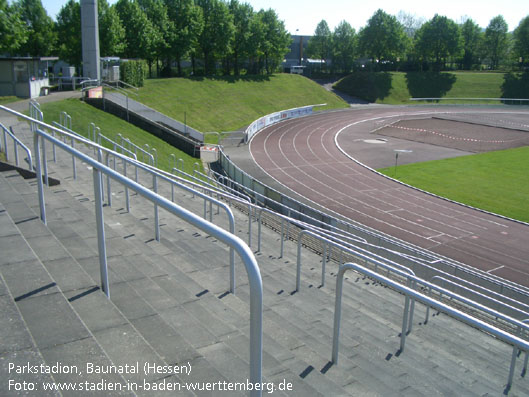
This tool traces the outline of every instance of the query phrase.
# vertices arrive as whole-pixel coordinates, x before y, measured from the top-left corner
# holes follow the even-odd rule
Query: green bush
[[[127,83],[137,87],[144,87],[144,81],[147,75],[148,70],[147,63],[143,60],[132,60],[121,63],[120,68],[120,74],[121,80]]]

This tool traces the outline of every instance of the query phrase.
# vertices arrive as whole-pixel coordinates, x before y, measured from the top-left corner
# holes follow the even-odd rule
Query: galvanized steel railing
[[[31,153],[30,149],[19,140],[15,135],[12,130],[7,129],[4,125],[0,123],[0,127],[2,131],[3,135],[3,150],[2,147],[2,142],[0,142],[0,151],[4,150],[6,161],[9,161],[9,153],[8,142],[7,138],[8,136],[12,139],[13,143],[13,149],[15,158],[15,162],[16,166],[19,166],[19,162],[18,147],[19,146],[25,151],[27,155],[28,167],[30,171],[33,171],[33,162]]]
[[[306,213],[274,200],[265,194],[266,190],[274,191],[276,195],[282,196],[278,192],[256,180],[238,167],[220,150],[221,162],[222,167],[228,175],[240,175],[241,183],[231,179],[230,184],[244,190],[247,194],[252,195],[257,202],[263,204],[268,203],[279,208],[283,212],[288,212],[298,217],[307,219],[311,223],[317,222],[323,228],[337,231],[348,234],[354,238],[359,238],[352,231],[359,232],[378,241],[378,244],[370,244],[374,249],[397,255],[413,263],[414,271],[418,272],[419,266],[429,271],[437,272],[442,275],[452,278],[466,280],[462,277],[470,279],[474,278],[497,289],[497,292],[503,296],[519,296],[529,300],[529,289],[514,283],[478,271],[472,268],[410,245],[391,237],[333,217],[318,210],[311,208],[296,200],[285,196],[288,202],[313,214],[317,215],[320,219],[315,218]],[[412,253],[412,255],[397,251],[395,249],[402,249]],[[386,247],[382,244],[390,244],[397,248],[391,249]],[[212,171],[211,174],[216,176],[221,175]]]
[[[401,332],[400,353],[404,352],[406,334],[405,329],[407,321],[409,302],[411,299],[421,302],[465,323],[484,331],[513,346],[513,350],[507,384],[506,390],[508,391],[512,386],[513,378],[518,350],[529,352],[529,342],[456,309],[399,283],[384,276],[361,266],[357,264],[348,263],[341,266],[337,275],[335,304],[332,355],[331,359],[333,364],[338,364],[339,342],[341,315],[341,307],[344,273],[349,270],[354,270],[364,275],[390,287],[405,295],[405,305],[403,319],[403,332]]]
[[[103,213],[102,186],[102,175],[106,175],[150,201],[157,206],[161,207],[186,222],[219,240],[237,252],[245,266],[249,281],[250,295],[250,381],[255,385],[260,384],[262,380],[262,317],[263,295],[262,281],[259,268],[255,257],[248,246],[238,237],[207,221],[187,210],[175,204],[154,192],[122,175],[96,160],[43,131],[41,127],[52,131],[56,128],[1,106],[0,109],[27,120],[35,125],[33,133],[40,213],[41,220],[46,224],[46,215],[43,183],[42,178],[41,149],[44,150],[43,142],[48,141],[69,154],[76,157],[92,167],[94,188],[100,270],[102,290],[109,298],[110,294],[109,288]],[[97,147],[99,161],[103,156],[103,148]],[[262,392],[255,387],[251,395],[260,396]]]

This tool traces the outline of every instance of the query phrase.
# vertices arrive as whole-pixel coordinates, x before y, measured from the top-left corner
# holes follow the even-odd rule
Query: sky
[[[317,25],[324,18],[332,31],[343,19],[358,31],[379,8],[387,13],[395,16],[401,11],[429,21],[436,13],[447,17],[459,23],[462,17],[470,17],[480,26],[485,29],[492,18],[498,15],[502,15],[506,21],[510,31],[514,30],[518,25],[521,19],[529,15],[529,2],[525,0],[508,0],[504,2],[496,0],[443,0],[439,1],[421,0],[379,0],[375,1],[343,0],[238,0],[251,4],[255,10],[272,8],[285,23],[286,28],[291,34],[312,35]],[[49,15],[54,19],[67,0],[41,0]],[[117,0],[109,0],[112,5]]]

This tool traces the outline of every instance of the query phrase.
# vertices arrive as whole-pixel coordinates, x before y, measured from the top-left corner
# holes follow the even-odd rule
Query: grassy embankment
[[[189,79],[171,79],[147,80],[145,87],[139,91],[139,101],[177,120],[184,121],[184,114],[188,124],[197,129],[204,132],[214,131],[219,132],[239,130],[262,116],[277,111],[301,106],[325,103],[328,105],[315,110],[349,107],[346,103],[335,95],[328,92],[314,82],[298,75],[280,74],[267,76],[242,76],[238,78],[232,76],[212,79],[201,78]]]
[[[230,131],[242,128],[261,116],[272,112],[304,105],[327,103],[326,108],[334,108],[347,107],[347,104],[312,81],[296,75],[272,75],[270,76],[248,76],[237,79],[232,77],[212,79],[169,79],[147,80],[145,86],[139,90],[139,101],[178,120],[183,121],[185,111],[187,124],[201,131]],[[86,136],[90,122],[95,123],[104,135],[112,139],[119,133],[141,146],[146,144],[157,149],[160,168],[168,170],[172,167],[170,156],[173,152],[177,158],[183,158],[187,171],[192,171],[193,162],[198,161],[152,135],[120,119],[97,109],[78,100],[71,99],[63,101],[43,104],[42,109],[47,122],[58,121],[60,112],[65,111],[72,117],[72,129]],[[214,140],[216,136],[208,135],[209,140]]]
[[[529,87],[527,76],[518,74],[466,72],[454,72],[432,73],[411,72],[407,73],[399,72],[378,73],[358,72],[350,75],[339,81],[334,87],[350,95],[373,102],[388,104],[421,104],[426,102],[410,101],[410,98],[509,98],[523,97],[523,87]],[[443,100],[438,103],[446,104],[477,103],[481,104],[486,103],[499,104],[499,101],[475,101]]]

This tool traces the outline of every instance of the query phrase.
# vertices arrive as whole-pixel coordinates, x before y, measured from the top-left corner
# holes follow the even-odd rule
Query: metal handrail
[[[373,258],[359,251],[365,251],[357,247],[352,248],[331,240],[312,231],[308,230],[302,230],[299,234],[298,240],[297,259],[296,284],[296,292],[298,292],[300,288],[301,268],[301,257],[302,237],[305,235],[310,236],[320,241],[326,245],[332,246],[343,251],[354,255],[362,259],[367,263],[368,261],[372,263],[377,267],[379,266],[387,270],[392,271],[399,270],[398,274],[403,275],[404,272],[405,274],[415,276],[413,270],[382,257],[375,255],[373,255],[379,258]],[[323,258],[322,265],[322,278],[321,285],[324,286],[325,274],[325,258]],[[381,260],[388,261],[390,265],[382,262]]]
[[[376,232],[348,222],[335,218],[316,209],[310,207],[290,197],[287,199],[300,206],[307,207],[323,217],[329,217],[333,219],[336,224],[342,225],[348,230],[351,228],[376,238],[420,255],[431,258],[430,264],[437,263],[441,263],[454,270],[454,274],[450,274],[436,267],[429,266],[424,263],[418,262],[422,266],[426,266],[435,271],[455,277],[455,272],[462,272],[490,283],[498,286],[501,291],[507,289],[524,296],[529,297],[529,290],[507,280],[499,279],[493,276],[479,272],[472,268],[459,263],[455,263],[447,258],[438,256],[430,252],[419,249],[413,246],[380,232]],[[267,201],[281,206],[284,208],[290,208],[258,192],[231,179],[231,183],[235,184]],[[249,180],[253,182],[254,178],[241,169],[226,156],[220,146],[220,154],[229,164],[229,168],[232,168]],[[313,218],[325,227],[334,227],[332,224]],[[310,216],[291,208],[293,212],[310,219]],[[268,189],[275,190],[264,184],[257,182],[262,186]],[[214,175],[221,175],[212,170],[210,172]],[[342,229],[336,228],[344,232],[349,232]]]
[[[430,295],[432,289],[442,294],[446,295],[480,311],[503,320],[513,326],[529,331],[529,325],[486,306],[448,290],[433,283],[417,277],[411,270],[384,258],[389,264],[382,262],[376,258],[371,258],[361,253],[326,239],[309,231],[302,231],[300,235],[305,234],[309,235],[346,252],[348,252],[362,259],[375,265],[375,269],[378,266],[406,278],[408,285],[416,286],[419,284],[428,288]],[[298,255],[296,279],[296,291],[299,291],[300,283],[301,261],[301,236],[298,241]],[[403,332],[409,333],[412,327],[412,321],[414,309],[414,304],[412,301],[412,306],[409,323],[405,329],[403,325]],[[322,286],[323,284],[323,277],[324,267],[322,263]],[[426,324],[428,319],[429,307],[427,307]],[[475,291],[469,290],[470,292],[475,293]]]
[[[444,277],[447,281],[454,283],[454,281],[447,278],[447,277],[454,278],[459,282],[468,285],[471,289],[484,291],[488,294],[493,295],[510,302],[514,305],[518,305],[526,308],[529,310],[529,305],[523,302],[516,300],[504,295],[476,284],[466,280],[455,277],[449,274],[445,274]],[[517,308],[520,312],[529,316],[529,311],[526,312]],[[488,295],[484,295],[487,297],[488,299]]]
[[[458,320],[484,331],[513,346],[513,352],[506,390],[510,389],[512,385],[517,349],[527,352],[529,352],[529,342],[491,325],[481,320],[475,318],[459,310],[435,300],[430,297],[423,294],[357,264],[351,263],[347,263],[340,267],[337,276],[334,317],[333,338],[332,355],[331,360],[333,364],[338,364],[339,342],[341,316],[341,305],[344,275],[347,270],[354,270],[390,287],[406,296],[403,320],[403,331],[404,331],[407,320],[407,312],[410,298],[435,308]],[[401,331],[400,353],[404,352],[406,332]]]
[[[40,153],[39,137],[49,141],[93,167],[94,177],[94,192],[96,199],[96,212],[98,228],[98,244],[100,248],[100,266],[102,277],[102,289],[109,297],[108,279],[104,281],[107,274],[106,251],[104,238],[104,227],[101,194],[101,180],[102,174],[108,175],[114,180],[122,184],[153,203],[163,208],[188,223],[217,239],[237,251],[246,268],[250,289],[250,382],[261,383],[262,343],[262,281],[259,268],[255,257],[248,246],[238,237],[184,209],[135,182],[125,177],[99,162],[54,138],[37,128],[35,132],[35,152]],[[37,168],[40,169],[40,156],[37,154]],[[42,184],[40,180],[39,194],[43,194]],[[260,392],[255,392],[251,395],[261,396]]]
[[[2,130],[3,134],[4,150],[6,161],[9,161],[9,152],[7,142],[7,136],[9,135],[13,141],[15,161],[16,166],[19,166],[18,146],[20,146],[26,151],[28,163],[28,167],[30,171],[33,171],[33,162],[31,152],[29,148],[17,138],[12,130],[7,129],[4,125],[0,123],[0,126]],[[0,150],[2,149],[1,141],[0,143]]]
[[[128,162],[136,167],[136,182],[138,168],[142,169],[153,176],[153,187],[157,190],[157,176],[180,188],[193,193],[204,199],[204,209],[206,210],[206,201],[209,201],[211,206],[214,202],[218,206],[226,210],[229,223],[229,228],[231,233],[235,233],[235,223],[233,214],[230,208],[222,202],[186,186],[178,181],[174,180],[175,177],[182,182],[191,183],[181,178],[171,174],[163,175],[164,172],[153,167],[150,167],[138,161],[134,153],[99,133],[98,138],[102,138],[109,141],[115,148],[119,146],[124,150],[130,153],[135,159],[131,159],[116,152],[105,148],[96,142],[92,142],[79,134],[73,132],[72,141],[72,148],[74,137],[87,145],[94,147],[94,150],[105,151],[105,162],[108,167],[109,155],[120,158],[125,164],[124,172],[126,175],[126,163]],[[234,251],[230,247],[230,292],[234,294],[235,288]],[[157,206],[155,206],[155,239],[160,242],[160,230]],[[110,177],[107,175],[107,197],[109,206],[111,206],[112,194],[111,196]],[[130,211],[128,188],[125,186],[126,206],[128,211]],[[249,222],[250,227],[249,238],[249,244],[251,244],[251,222]],[[41,123],[52,130],[57,130],[57,128]],[[61,134],[67,134],[69,132],[58,130]],[[76,178],[75,169],[75,159],[74,162],[74,179]],[[206,217],[206,212],[204,213],[204,220]],[[101,153],[101,159],[101,162],[103,157]],[[192,183],[193,185],[198,186],[197,184]],[[251,209],[250,211],[250,219],[251,217]]]
[[[126,176],[126,166],[127,162],[136,167],[136,182],[138,178],[138,168],[150,173],[153,177],[153,187],[157,190],[157,177],[171,183],[171,186],[177,186],[182,189],[192,193],[204,199],[204,219],[206,219],[206,201],[210,201],[210,207],[213,203],[226,210],[229,224],[229,232],[235,233],[235,222],[233,214],[231,210],[226,204],[207,195],[186,186],[181,182],[190,183],[184,179],[165,172],[154,167],[145,165],[137,160],[136,154],[118,144],[100,133],[97,135],[99,142],[94,143],[80,135],[72,131],[75,136],[71,137],[73,147],[73,139],[75,138],[90,146],[94,147],[94,150],[105,150],[105,162],[108,167],[109,161],[109,155],[119,158],[124,162],[124,172]],[[230,247],[230,292],[235,294],[235,280],[234,251]],[[155,239],[160,242],[160,230],[157,206],[155,206]],[[111,206],[112,194],[111,196],[110,177],[107,175],[107,195],[108,205]],[[101,138],[114,145],[114,151],[111,151],[100,144]],[[133,156],[133,160],[116,152],[116,147],[119,147]],[[130,211],[128,188],[125,186],[125,194],[127,211]],[[251,208],[249,205],[249,245],[251,245]],[[74,180],[75,178],[75,159],[74,161]],[[191,182],[192,185],[198,187],[198,185]],[[58,131],[64,133],[67,131]],[[114,160],[114,166],[117,161]],[[211,220],[211,211],[210,213],[210,222]]]
[[[133,95],[140,96],[136,93],[117,86],[113,86],[107,83],[103,82],[102,81],[101,86],[110,88],[115,90],[123,94],[124,95],[128,96],[128,94],[132,93]]]
[[[137,151],[141,151],[143,157],[143,155],[147,155],[151,160],[151,164],[153,165],[155,164],[155,160],[153,154],[147,151],[143,148],[135,144],[128,138],[123,138],[123,136],[119,133],[115,136],[119,139],[120,143],[118,143],[122,146],[124,146],[123,142],[126,142],[130,149],[131,145],[133,147],[136,154],[137,156]]]
[[[409,98],[410,101],[429,101],[434,100],[438,101],[445,100],[462,100],[483,101],[501,101],[499,102],[508,101],[512,101],[529,102],[529,99],[511,98],[455,98],[445,97],[443,98]]]
[[[495,304],[516,312],[526,317],[529,316],[529,312],[527,312],[503,302],[493,298],[487,295],[473,290],[468,288],[461,284],[455,282],[444,277],[438,276],[434,276],[431,280],[432,284],[433,283],[438,280],[442,282],[443,288],[445,283],[459,288],[476,295],[489,301],[495,303]],[[428,320],[428,309],[425,321],[426,323]]]
[[[263,291],[261,275],[256,259],[250,249],[240,238],[201,218],[189,211],[175,204],[111,169],[100,162],[84,154],[37,128],[34,132],[34,141],[37,173],[40,216],[41,220],[46,224],[46,217],[42,177],[41,152],[41,142],[49,141],[66,152],[77,157],[92,167],[94,179],[94,187],[98,233],[98,243],[102,289],[109,297],[108,272],[106,258],[106,251],[101,193],[102,174],[108,175],[114,180],[129,188],[148,200],[177,216],[184,221],[210,235],[234,249],[238,254],[245,266],[248,277],[250,292],[250,381],[255,385],[260,384],[262,380],[262,329]],[[1,109],[31,122],[35,122],[39,125],[52,130],[56,128],[33,119],[10,109],[0,106]],[[254,396],[261,396],[261,388],[254,388],[250,395]],[[98,148],[99,158],[102,158],[102,148]]]

